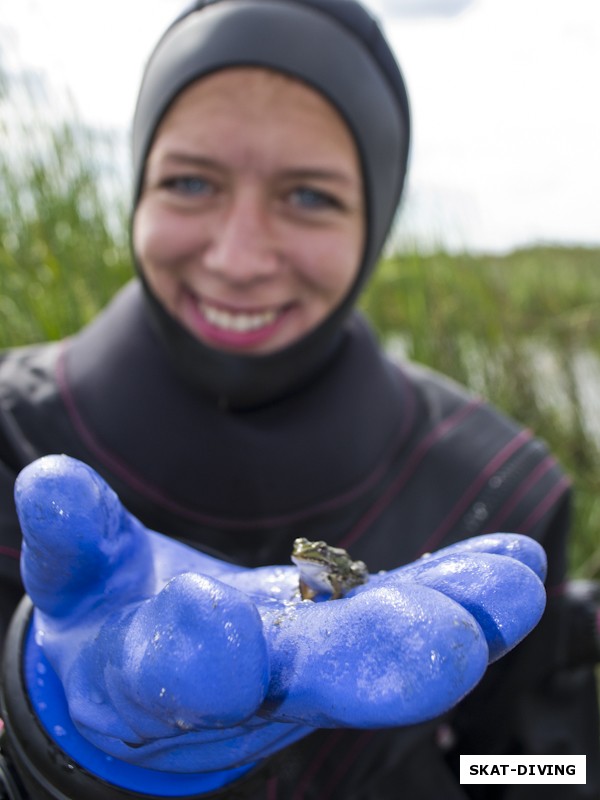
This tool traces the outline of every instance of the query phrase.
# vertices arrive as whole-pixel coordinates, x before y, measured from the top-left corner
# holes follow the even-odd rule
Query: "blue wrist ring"
[[[60,798],[67,796],[84,796],[90,800],[116,800],[134,795],[143,798],[195,798],[215,791],[241,778],[255,768],[257,764],[207,773],[169,773],[132,765],[106,754],[86,740],[76,729],[70,717],[62,686],[36,638],[32,620],[33,607],[27,596],[21,603],[13,619],[6,643],[3,667],[2,714],[5,725],[5,744],[27,788],[36,787],[35,797]]]

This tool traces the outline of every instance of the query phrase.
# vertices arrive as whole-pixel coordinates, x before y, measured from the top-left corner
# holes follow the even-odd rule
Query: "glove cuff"
[[[66,699],[59,679],[46,659],[35,634],[31,601],[26,596],[19,606],[11,624],[4,651],[1,709],[5,727],[5,740],[3,746],[29,794],[41,800],[69,797],[85,797],[89,800],[118,800],[131,797],[132,792],[142,800],[156,800],[167,797],[188,800],[216,791],[241,778],[254,768],[255,764],[218,772],[191,774],[162,772],[132,765],[107,755],[87,741],[76,729],[69,715]]]

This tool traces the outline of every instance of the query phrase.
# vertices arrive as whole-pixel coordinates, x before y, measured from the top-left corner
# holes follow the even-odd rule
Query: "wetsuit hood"
[[[275,401],[298,390],[328,364],[343,340],[347,317],[381,253],[402,194],[409,151],[409,111],[405,86],[396,61],[374,18],[354,0],[218,0],[191,6],[166,31],[148,61],[141,86],[133,124],[134,209],[142,191],[145,164],[157,127],[177,96],[193,81],[222,69],[247,65],[273,69],[302,81],[322,94],[340,112],[357,144],[363,177],[367,232],[360,269],[352,287],[340,305],[312,331],[282,350],[264,355],[241,355],[218,350],[202,343],[169,314],[151,290],[138,266],[152,322],[178,371],[190,385],[214,397],[221,406],[247,408]]]

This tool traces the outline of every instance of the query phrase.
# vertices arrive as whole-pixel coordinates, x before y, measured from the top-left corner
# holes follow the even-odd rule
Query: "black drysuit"
[[[335,356],[310,383],[289,396],[252,409],[232,411],[221,407],[175,373],[148,321],[139,285],[135,281],[87,328],[70,340],[9,351],[0,359],[0,567],[4,625],[22,591],[18,571],[20,535],[12,498],[15,475],[25,464],[47,453],[65,453],[89,463],[116,490],[125,506],[150,527],[224,559],[250,567],[288,562],[293,538],[305,536],[348,548],[354,558],[365,560],[371,572],[393,568],[457,540],[487,532],[506,531],[526,533],[543,543],[549,557],[549,610],[535,632],[510,655],[491,667],[479,687],[444,719],[406,729],[378,731],[329,730],[316,732],[263,765],[248,781],[221,793],[265,800],[312,798],[449,800],[463,798],[599,798],[597,705],[592,668],[562,669],[564,632],[560,606],[569,513],[569,482],[544,445],[525,430],[445,378],[413,365],[392,363],[382,353],[363,318],[351,315]],[[456,772],[459,753],[507,754],[536,753],[588,754],[588,786],[460,787]]]

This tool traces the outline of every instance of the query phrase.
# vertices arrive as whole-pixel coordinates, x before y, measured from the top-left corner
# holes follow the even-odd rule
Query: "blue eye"
[[[212,190],[212,185],[206,180],[197,176],[183,176],[170,179],[164,183],[168,188],[180,194],[196,196],[209,194]]]
[[[290,194],[293,204],[304,209],[313,210],[336,207],[338,204],[333,197],[323,192],[305,187],[296,189]]]

